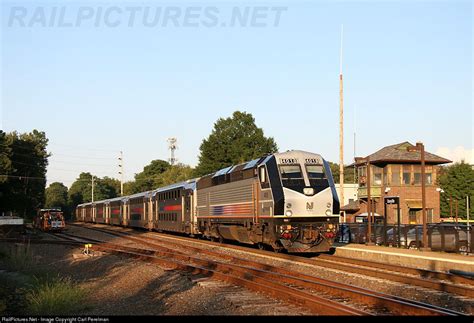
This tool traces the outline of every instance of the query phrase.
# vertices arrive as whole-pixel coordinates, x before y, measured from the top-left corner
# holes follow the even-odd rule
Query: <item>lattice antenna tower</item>
[[[170,165],[174,165],[177,161],[177,158],[175,158],[175,150],[178,149],[177,142],[177,138],[173,137],[167,139],[167,141],[169,145],[168,148],[170,151],[170,156],[169,161]]]

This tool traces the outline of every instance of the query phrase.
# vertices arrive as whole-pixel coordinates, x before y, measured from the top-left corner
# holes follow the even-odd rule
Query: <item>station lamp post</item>
[[[421,155],[421,173],[422,181],[421,179],[422,187],[422,209],[423,231],[423,246],[419,250],[425,251],[430,250],[428,247],[427,231],[426,202],[426,190],[425,185],[426,181],[425,174],[425,152],[423,143],[417,141],[416,146],[407,148],[407,152],[414,152],[419,151]]]
[[[442,216],[441,209],[441,194],[446,192],[441,188],[436,188],[436,191],[439,192],[439,208],[440,222],[441,220],[441,214]]]
[[[387,203],[384,196],[384,215],[383,232],[383,237],[384,245],[388,244],[387,243],[387,215]],[[391,188],[390,187],[386,187],[384,192],[386,196],[391,190]]]

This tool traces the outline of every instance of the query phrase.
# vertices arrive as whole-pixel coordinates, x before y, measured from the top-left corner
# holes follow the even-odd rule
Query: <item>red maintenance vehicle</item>
[[[38,229],[42,231],[61,231],[65,229],[65,221],[63,213],[61,209],[55,208],[49,209],[40,209],[35,217],[33,221],[33,226]]]

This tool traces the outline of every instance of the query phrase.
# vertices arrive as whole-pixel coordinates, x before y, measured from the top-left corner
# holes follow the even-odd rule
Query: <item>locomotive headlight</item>
[[[331,203],[327,203],[327,208],[331,208],[332,204]]]
[[[287,203],[286,207],[289,209],[293,206],[292,205],[291,203]]]
[[[303,192],[305,193],[303,194],[310,196],[314,195],[314,189],[312,188],[304,188]]]
[[[325,214],[328,216],[332,215],[332,211],[329,209],[327,210],[326,210]]]
[[[294,213],[290,210],[287,210],[285,214],[286,214],[287,217],[291,217],[293,214]]]

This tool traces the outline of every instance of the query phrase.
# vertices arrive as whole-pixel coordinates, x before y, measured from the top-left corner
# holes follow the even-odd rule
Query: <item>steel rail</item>
[[[321,254],[318,258],[309,259],[299,256],[284,254],[277,254],[238,246],[218,244],[218,245],[237,250],[264,255],[302,263],[354,273],[397,282],[455,294],[472,298],[474,298],[474,288],[459,284],[465,284],[467,279],[471,283],[473,282],[467,278],[457,277],[451,274],[410,268],[406,271],[404,270],[409,267],[393,266],[393,270],[389,265],[367,261],[359,261],[355,260],[347,261],[347,258],[338,257],[333,260],[331,256]],[[436,275],[441,278],[448,280],[455,281],[457,285],[439,281],[432,280]],[[176,239],[192,241],[194,240],[186,237],[172,237]],[[420,277],[406,276],[400,273],[412,274],[417,273]],[[215,245],[214,242],[201,241],[201,243]],[[432,278],[432,279],[422,278],[425,275]],[[354,267],[353,265],[363,266],[364,268],[358,267]],[[129,234],[131,233],[120,232],[124,234]],[[169,237],[164,238],[169,240]],[[99,228],[93,228],[99,230]]]
[[[369,313],[302,291],[292,288],[286,287],[283,292],[281,284],[252,274],[248,272],[247,268],[240,268],[236,265],[228,264],[215,261],[205,260],[176,253],[142,249],[108,243],[93,244],[92,250],[98,250],[115,254],[123,255],[144,261],[156,263],[170,270],[176,270],[187,273],[205,275],[223,281],[248,288],[257,292],[262,292],[276,298],[299,306],[303,306],[316,314],[331,315],[371,315]],[[28,243],[47,243],[73,245],[79,245],[83,242],[65,240],[67,241],[55,240],[29,240]],[[13,241],[25,242],[25,240],[13,239],[7,239]],[[195,263],[194,265],[187,264],[188,262]]]
[[[368,260],[355,259],[344,257],[331,255],[321,254],[318,257],[319,260],[326,260],[339,262],[352,264],[360,266],[376,268],[401,273],[408,274],[416,276],[420,276],[424,278],[430,278],[440,280],[451,281],[452,283],[461,284],[474,285],[474,279],[460,277],[451,273],[446,273],[435,271],[401,266],[384,263],[367,261]]]
[[[398,297],[371,291],[361,288],[326,280],[296,272],[240,258],[186,245],[180,247],[185,247],[188,251],[192,251],[226,259],[235,264],[243,265],[247,271],[256,270],[261,270],[265,271],[265,275],[272,275],[271,279],[280,279],[283,283],[300,287],[307,288],[330,294],[334,296],[352,299],[356,299],[366,304],[380,308],[384,307],[397,314],[432,315],[435,313],[439,315],[464,315],[461,313],[444,309],[431,305],[405,299]],[[130,233],[114,231],[98,228],[84,227],[86,228],[106,233],[163,250],[165,252],[172,252],[177,253],[177,250],[150,243],[149,239],[157,239],[155,238],[137,238]],[[169,244],[169,241],[163,241]],[[170,243],[175,245],[177,243]]]

